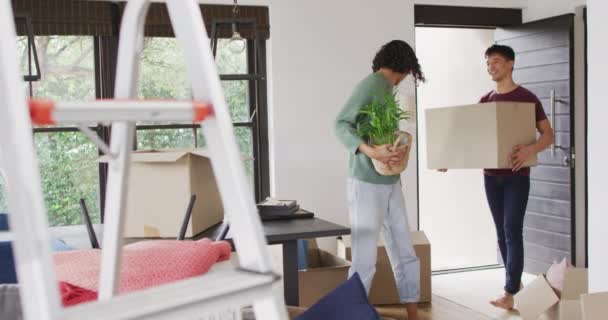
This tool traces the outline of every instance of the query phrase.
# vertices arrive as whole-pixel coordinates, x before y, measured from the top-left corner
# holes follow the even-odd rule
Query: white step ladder
[[[121,26],[116,79],[115,100],[77,103],[60,103],[37,101],[28,103],[17,64],[16,35],[10,0],[1,0],[0,5],[0,97],[3,105],[0,109],[0,160],[5,170],[8,190],[10,219],[23,311],[26,320],[88,319],[200,319],[201,315],[223,308],[252,304],[257,318],[265,320],[287,320],[287,313],[282,295],[271,288],[280,279],[273,273],[261,223],[245,173],[207,35],[197,0],[165,0],[177,40],[184,50],[195,102],[145,101],[128,101],[136,98],[139,58],[143,47],[145,16],[152,0],[131,0],[127,3]],[[212,165],[225,210],[225,218],[229,220],[240,265],[238,269],[217,272],[133,293],[116,296],[119,278],[130,159],[136,120],[205,121],[202,127],[208,146]],[[105,153],[109,153],[112,159],[109,165],[99,295],[100,301],[62,309],[51,254],[46,210],[44,206],[36,155],[33,145],[32,121],[36,124],[52,124],[58,122],[82,123],[81,127]],[[87,130],[85,124],[93,121],[112,123],[111,145],[107,146]]]

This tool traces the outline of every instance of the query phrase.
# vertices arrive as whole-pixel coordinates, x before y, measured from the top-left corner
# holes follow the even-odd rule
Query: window
[[[142,56],[140,78],[138,90],[140,97],[147,98],[191,99],[191,91],[189,82],[187,78],[182,51],[175,38],[154,38],[145,38]],[[219,74],[232,74],[234,79],[222,81],[225,96],[235,128],[237,142],[243,154],[247,157],[244,164],[253,185],[254,181],[253,125],[250,121],[250,111],[252,106],[249,88],[251,80],[242,80],[239,75],[243,76],[247,75],[248,67],[248,51],[236,54],[228,50],[227,45],[228,39],[219,39],[216,61]],[[205,140],[199,126],[185,123],[140,123],[137,132],[137,149],[148,149],[200,147],[205,147]]]
[[[102,215],[100,200],[104,193],[104,169],[98,162],[99,152],[96,146],[74,126],[62,124],[62,126],[34,127],[34,142],[37,153],[46,207],[48,212],[50,226],[81,224],[79,199],[85,199],[94,222],[99,222]],[[264,41],[248,41],[247,51],[236,55],[227,49],[227,40],[219,40],[216,61],[232,118],[238,145],[245,156],[244,166],[259,200],[266,196],[268,187],[261,187],[268,183],[267,148],[261,141],[266,141],[266,87],[258,73],[266,68],[254,64],[257,48],[265,52]],[[112,74],[107,69],[116,66],[106,57],[107,61],[97,64],[106,45],[102,38],[90,36],[35,36],[42,77],[40,81],[24,83],[24,90],[33,98],[47,98],[60,101],[90,101],[101,96],[100,90],[108,90],[101,73]],[[174,38],[160,38],[146,38],[142,57],[138,93],[141,98],[191,99],[191,91],[181,51]],[[199,126],[188,123],[148,123],[142,122],[137,124],[137,149],[183,148],[205,147],[205,140]],[[20,63],[25,76],[28,72],[27,37],[19,37]],[[0,176],[0,211],[7,211],[6,181]],[[98,132],[104,136],[108,132],[99,126]],[[97,124],[91,123],[91,127],[97,130]]]
[[[99,201],[98,154],[96,146],[85,136],[73,127],[39,127],[34,129],[34,144],[37,152],[45,203],[49,216],[49,225],[68,225],[81,223],[79,199],[84,198],[88,203],[90,212],[94,221],[99,221]],[[42,77],[40,81],[25,83],[25,88],[30,96],[37,98],[47,98],[60,101],[85,101],[95,99],[94,37],[84,36],[37,36],[35,39]],[[27,37],[18,37],[18,48],[21,54],[19,62],[25,75],[28,71]],[[2,207],[6,200],[5,192],[0,192],[0,209],[7,209]]]

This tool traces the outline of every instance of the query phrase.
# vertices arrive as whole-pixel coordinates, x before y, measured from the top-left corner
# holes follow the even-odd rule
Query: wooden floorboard
[[[433,301],[430,303],[419,303],[419,320],[491,320],[495,319],[508,320],[520,319],[517,317],[513,317],[508,312],[496,317],[491,317],[449,300],[433,294]],[[383,319],[400,320],[408,320],[407,314],[403,305],[384,305],[380,306],[376,306],[376,308]],[[289,307],[290,319],[294,319],[299,315],[306,310],[305,308]]]
[[[419,306],[419,318],[422,320],[491,320],[492,318],[486,315],[480,313],[458,304],[441,297],[434,295],[432,303],[421,303]],[[397,320],[408,320],[404,306],[399,305],[393,306],[377,306],[377,309],[381,316],[391,318]]]

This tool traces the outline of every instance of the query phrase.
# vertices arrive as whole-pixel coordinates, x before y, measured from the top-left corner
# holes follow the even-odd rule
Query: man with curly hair
[[[408,155],[407,147],[394,150],[391,145],[372,146],[356,134],[357,117],[361,108],[376,99],[381,99],[384,94],[392,92],[393,88],[410,74],[416,82],[425,80],[414,51],[405,41],[393,40],[386,44],[377,52],[372,65],[372,73],[359,82],[334,123],[336,135],[349,152],[348,203],[352,237],[352,266],[349,271],[349,277],[358,272],[368,294],[376,270],[377,248],[377,241],[381,230],[392,267],[401,303],[404,303],[410,320],[418,319],[417,308],[420,292],[420,267],[410,239],[406,208],[401,186],[400,175],[384,176],[376,172],[371,160],[375,159],[386,164],[398,164]]]

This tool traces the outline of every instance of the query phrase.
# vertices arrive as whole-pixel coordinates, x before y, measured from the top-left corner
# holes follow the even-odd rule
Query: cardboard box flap
[[[150,151],[141,151],[133,152],[131,156],[131,162],[148,162],[152,163],[165,162],[176,162],[189,153],[188,151],[176,150],[169,150],[163,151],[154,150]]]
[[[515,302],[515,308],[519,311],[520,315],[523,320],[536,320],[539,316],[557,303],[558,303],[559,299],[543,275],[536,277],[535,280],[514,296]]]
[[[606,314],[608,314],[608,292],[605,293],[587,294],[581,296],[582,320],[602,320],[606,319]]]
[[[315,248],[309,248],[307,253],[308,261],[307,271],[312,269],[316,270],[320,270],[351,265],[349,261],[345,260],[327,252],[321,249]]]
[[[190,152],[190,153],[194,155],[209,158],[210,156],[210,152],[206,149],[195,149]]]
[[[318,249],[320,260],[320,267],[323,268],[329,268],[343,266],[349,266],[352,264],[348,261],[323,250]]]
[[[206,149],[183,148],[181,149],[178,148],[174,149],[154,149],[134,151],[131,156],[131,162],[148,162],[152,163],[165,162],[173,162],[177,161],[187,154],[191,154],[199,157],[210,158],[210,152]],[[99,162],[106,163],[110,161],[110,157],[106,155],[99,157]],[[242,154],[241,155],[242,160],[253,160],[254,158],[248,155]]]
[[[410,234],[413,246],[414,245],[430,245],[430,243],[426,235],[423,231],[411,231]]]
[[[563,289],[561,296],[561,300],[579,300],[581,295],[588,293],[588,270],[583,268],[567,268],[564,278]]]
[[[425,245],[430,244],[428,239],[423,231],[410,231],[410,235],[412,243],[412,245]],[[349,248],[352,246],[351,241],[351,236],[341,236],[337,238],[340,245],[345,248]],[[377,243],[378,247],[384,247],[384,242],[382,236],[380,236]]]
[[[317,242],[315,238],[310,238],[312,239],[306,239],[307,245],[309,250],[314,248],[318,248],[318,246]]]
[[[208,158],[210,158],[210,151],[209,153],[208,149],[194,149],[189,152],[193,155]],[[249,160],[253,160],[255,159],[251,156],[245,154],[241,154],[241,159],[244,160],[248,161]]]
[[[184,156],[189,153],[193,152],[196,149],[150,149],[148,150],[140,150],[132,152],[131,157],[131,162],[173,162],[177,161]],[[108,155],[104,155],[99,157],[98,161],[104,163],[108,163],[111,159]]]

